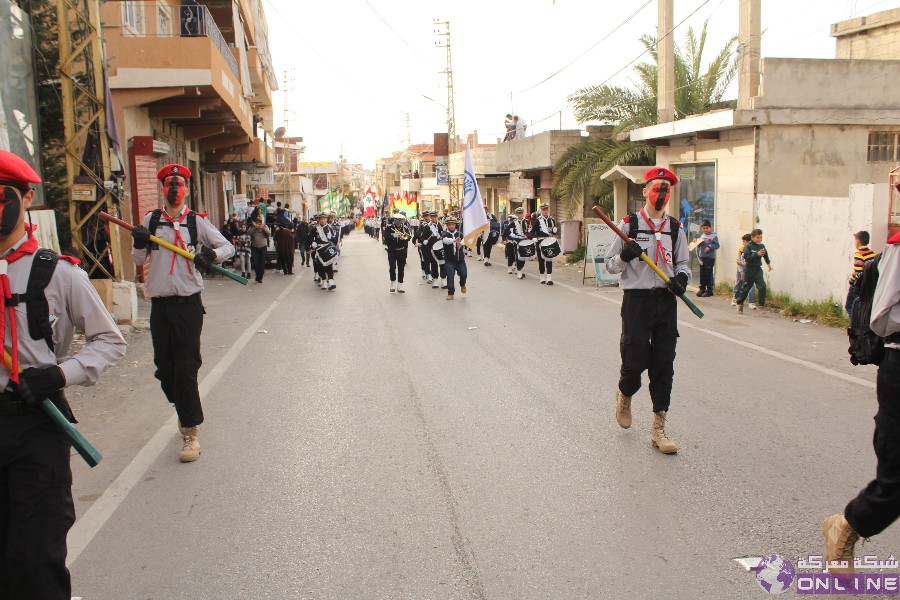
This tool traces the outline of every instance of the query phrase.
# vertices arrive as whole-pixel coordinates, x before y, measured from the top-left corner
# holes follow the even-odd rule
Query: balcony
[[[419,192],[421,188],[421,178],[404,177],[400,181],[401,192]]]
[[[187,125],[202,123],[207,126],[218,123],[229,125],[233,128],[222,133],[236,134],[239,130],[248,135],[253,131],[249,104],[243,96],[238,62],[209,10],[203,6],[180,7],[156,2],[107,2],[102,5],[103,32],[110,61],[110,86],[127,105],[146,105],[157,111],[161,118],[180,119]],[[216,105],[214,119],[210,120],[201,114],[191,115],[191,109],[204,110],[212,104]],[[165,116],[171,108],[172,117]]]
[[[511,172],[544,169],[550,169],[568,148],[581,142],[581,132],[577,130],[552,130],[508,142],[502,142],[496,146],[496,168],[500,171]]]

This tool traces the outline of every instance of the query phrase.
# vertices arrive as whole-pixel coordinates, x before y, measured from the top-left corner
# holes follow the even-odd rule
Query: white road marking
[[[139,452],[112,483],[73,526],[68,535],[68,553],[66,565],[70,568],[138,482],[176,435],[177,429],[177,415],[173,414]],[[229,350],[204,378],[199,387],[201,398],[205,399],[218,383],[265,321],[291,291],[300,282],[301,278],[296,278],[270,306],[251,323]]]
[[[872,390],[876,390],[876,383],[860,378],[799,358],[782,353],[753,343],[740,340],[719,332],[704,328],[679,319],[679,326],[689,328],[732,343],[790,363],[799,365],[844,381],[862,386]],[[614,298],[592,293],[586,293],[586,295],[621,306],[621,301],[618,297]]]

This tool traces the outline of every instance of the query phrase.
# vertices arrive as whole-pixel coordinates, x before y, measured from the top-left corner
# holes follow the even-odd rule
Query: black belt
[[[153,304],[164,305],[191,304],[201,304],[201,295],[199,292],[189,296],[177,296],[155,297],[151,299]]]
[[[896,332],[885,338],[885,344],[900,344],[900,332]]]
[[[629,296],[652,296],[671,295],[667,287],[656,287],[658,288],[644,289],[624,289],[624,295]]]

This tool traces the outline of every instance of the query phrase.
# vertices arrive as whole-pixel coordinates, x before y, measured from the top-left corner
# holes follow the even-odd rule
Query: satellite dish
[[[284,137],[286,131],[285,127],[279,127],[279,128],[275,130],[274,134],[276,138]]]

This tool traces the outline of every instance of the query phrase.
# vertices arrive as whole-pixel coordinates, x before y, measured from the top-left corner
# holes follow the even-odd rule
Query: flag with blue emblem
[[[480,193],[475,177],[469,144],[466,144],[465,165],[463,179],[463,193],[462,230],[464,242],[470,249],[476,246],[478,237],[489,228],[489,222],[486,215],[483,199]]]

